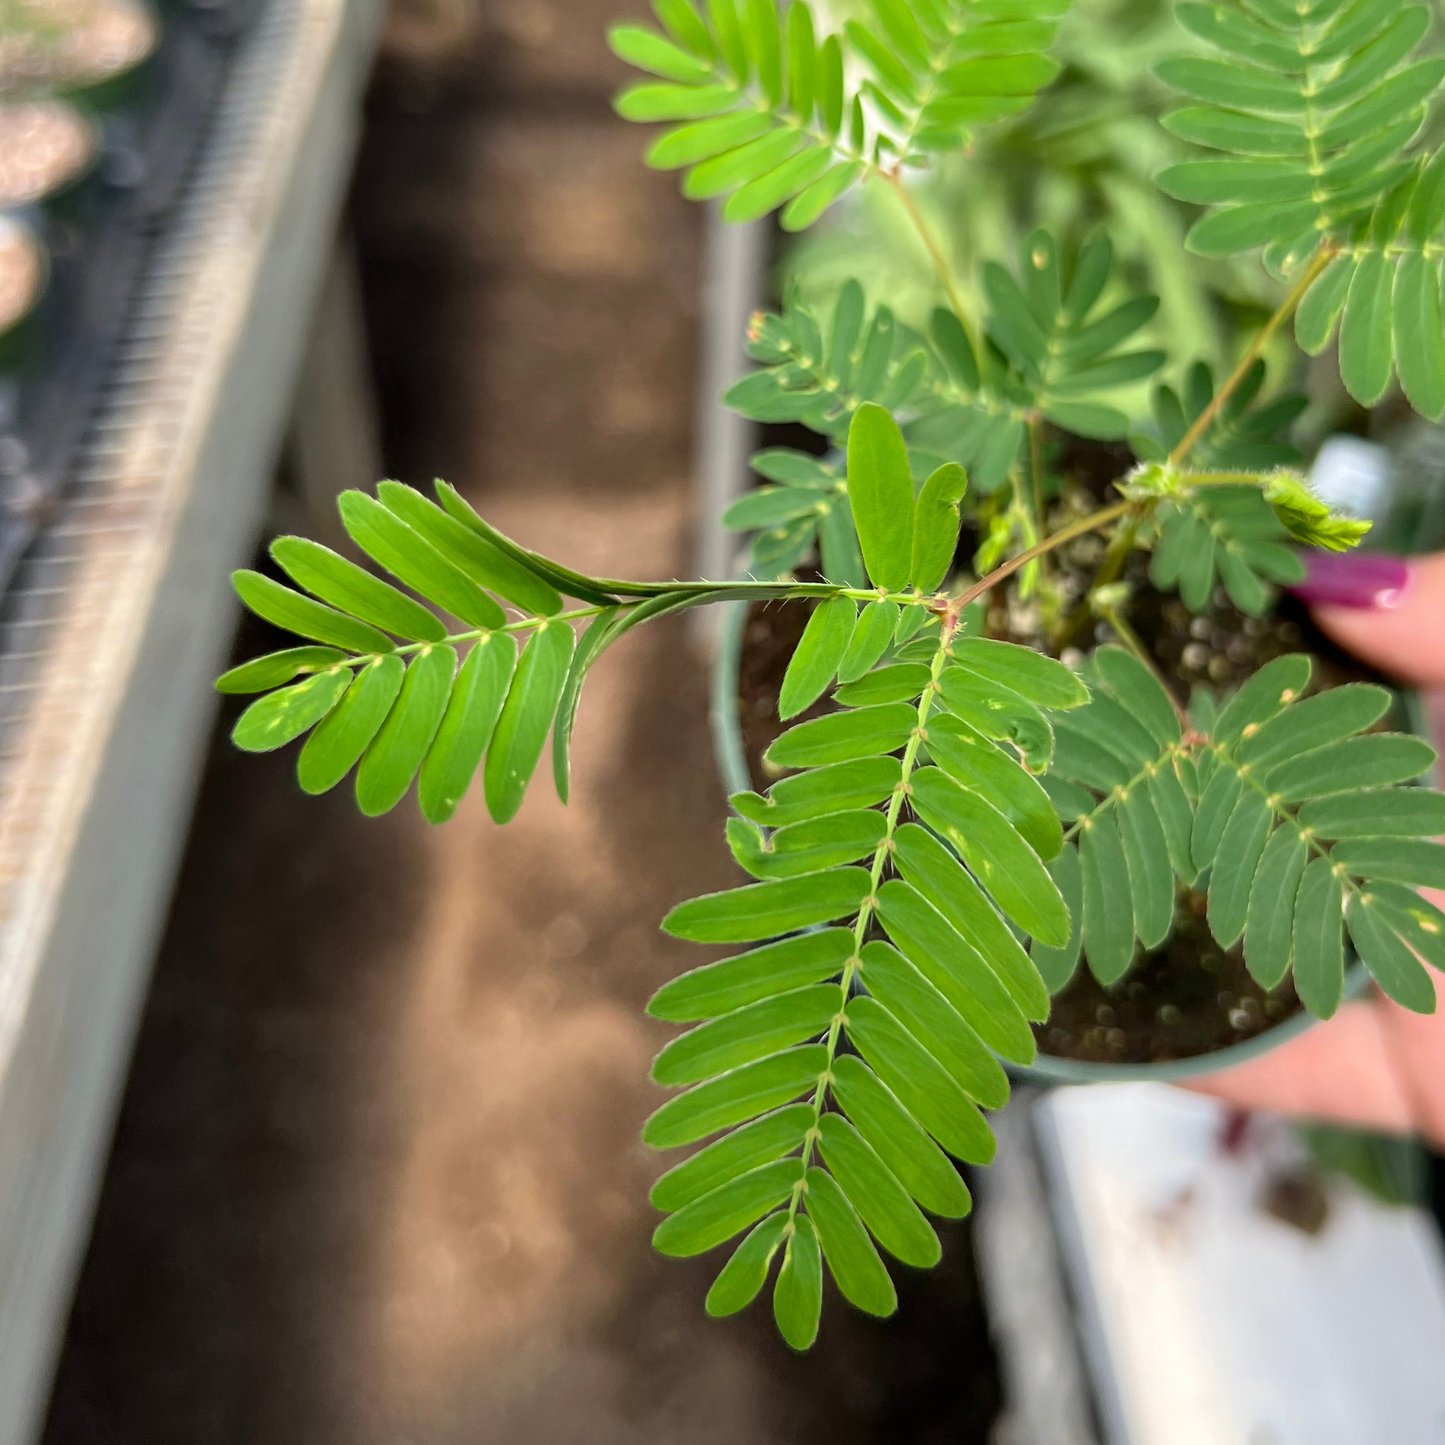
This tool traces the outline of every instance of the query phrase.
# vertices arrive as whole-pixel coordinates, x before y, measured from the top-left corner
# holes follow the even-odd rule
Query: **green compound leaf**
[[[269,548],[272,557],[298,585],[344,612],[406,639],[435,642],[446,637],[446,629],[436,616],[409,597],[324,546],[300,537],[284,536],[276,539]]]
[[[904,703],[859,708],[832,714],[796,725],[776,739],[765,754],[766,761],[780,767],[810,768],[888,753],[903,746],[917,724],[917,710]]]
[[[1232,602],[1249,616],[1261,616],[1275,596],[1271,584],[1288,584],[1302,580],[1303,567],[1289,545],[1291,534],[1259,486],[1205,486],[1161,507],[1157,520],[1159,539],[1151,564],[1150,579],[1160,589],[1177,587],[1188,608],[1202,610],[1220,583]]]
[[[365,654],[390,652],[395,648],[392,640],[369,624],[311,600],[263,575],[249,570],[238,570],[232,574],[233,586],[243,602],[255,614],[285,630],[353,652]]]
[[[857,604],[848,597],[833,597],[819,604],[814,610],[786,670],[781,689],[778,707],[779,717],[786,720],[805,710],[820,696],[833,680],[851,641],[857,619]]]
[[[468,654],[455,680],[436,736],[421,766],[418,794],[422,814],[432,824],[447,821],[455,812],[470,783],[491,737],[509,690],[518,655],[511,634],[492,633],[478,640]]]
[[[997,809],[1019,832],[1044,861],[1054,856],[1062,845],[1062,829],[1054,807],[1038,781],[1004,751],[958,718],[939,712],[928,723],[928,745],[931,758],[956,783],[979,794]]]
[[[958,503],[966,491],[967,477],[962,466],[952,462],[941,465],[927,479],[914,504],[911,559],[911,582],[922,593],[932,593],[942,584],[952,565],[961,525]]]
[[[734,1253],[717,1277],[706,1298],[705,1309],[711,1317],[725,1317],[741,1310],[755,1298],[765,1284],[772,1259],[787,1237],[788,1215],[780,1212],[769,1216],[754,1228]]]
[[[687,1257],[708,1251],[744,1230],[791,1196],[795,1186],[802,1182],[803,1167],[800,1159],[786,1158],[756,1168],[715,1189],[662,1221],[653,1232],[653,1246],[661,1253],[675,1257]]]
[[[469,624],[483,628],[503,627],[507,619],[498,604],[415,530],[373,498],[360,491],[343,492],[337,502],[343,523],[357,545],[403,582]]]
[[[1306,842],[1297,831],[1288,827],[1280,827],[1270,836],[1255,872],[1249,898],[1244,938],[1244,957],[1250,973],[1263,987],[1272,989],[1282,981],[1291,964],[1294,917],[1294,903],[1309,856]]]
[[[848,928],[826,928],[769,944],[687,972],[662,987],[648,1004],[648,1013],[657,1018],[679,1023],[717,1017],[781,991],[836,976],[853,950],[853,931]]]
[[[765,798],[753,793],[733,794],[729,801],[742,816],[762,826],[778,827],[833,814],[840,811],[867,807],[888,797],[902,780],[901,762],[894,757],[866,757],[814,769],[782,779],[771,788]]]
[[[806,1180],[808,1212],[816,1227],[825,1260],[842,1294],[857,1307],[875,1316],[886,1317],[897,1309],[897,1297],[893,1284],[858,1214],[841,1188],[829,1174],[817,1167],[808,1170]]]
[[[1378,723],[1393,699],[1384,688],[1351,683],[1299,700],[1309,669],[1296,659],[1280,659],[1255,676],[1220,715],[1208,755],[1216,769],[1201,798],[1193,836],[1194,863],[1209,869],[1207,917],[1216,940],[1227,949],[1244,933],[1246,962],[1259,982],[1273,988],[1292,962],[1296,989],[1308,1008],[1326,1018],[1340,1005],[1343,974],[1342,913],[1362,959],[1386,994],[1404,1007],[1426,1012],[1434,1008],[1434,990],[1411,950],[1434,948],[1433,935],[1417,913],[1396,908],[1400,886],[1445,887],[1445,847],[1432,840],[1445,818],[1445,798],[1424,789],[1387,789],[1385,779],[1403,781],[1431,750],[1385,734],[1356,735]]]
[[[877,663],[891,643],[900,616],[897,603],[885,599],[868,603],[859,615],[851,634],[845,654],[837,669],[838,680],[843,684],[853,683],[864,678]],[[912,694],[916,698],[922,686]]]
[[[774,1288],[774,1317],[780,1332],[790,1347],[799,1352],[810,1348],[817,1336],[821,1310],[822,1282],[821,1252],[812,1219],[800,1214],[794,1219],[793,1232],[786,1245],[783,1264]]]
[[[927,767],[914,775],[913,803],[922,818],[955,848],[964,862],[1009,918],[1042,942],[1062,947],[1069,935],[1069,917],[1057,889],[1039,857],[1007,819],[985,799],[962,788],[939,769]]]
[[[848,435],[848,489],[849,499],[868,576],[876,586],[900,590],[910,583],[913,536],[913,489],[904,439],[892,417],[881,407],[867,402],[856,410]]]
[[[363,815],[375,818],[391,810],[406,793],[432,745],[450,700],[456,667],[456,653],[448,646],[424,647],[409,664],[398,700],[361,760],[356,779],[356,798]]]
[[[824,1114],[819,1121],[819,1147],[824,1160],[868,1228],[882,1246],[902,1262],[921,1268],[931,1268],[941,1257],[941,1247],[936,1234],[902,1185],[898,1182],[859,1133],[839,1114]]]
[[[520,809],[527,786],[537,766],[567,678],[575,640],[573,632],[565,622],[558,621],[541,624],[523,650],[487,752],[483,776],[488,809],[499,824],[510,821]]]
[[[224,694],[247,694],[265,691],[278,687],[296,677],[323,671],[346,659],[346,654],[337,649],[325,647],[299,647],[276,652],[237,666],[221,676],[214,685],[217,692]]]
[[[237,722],[232,732],[232,740],[238,748],[251,752],[272,751],[295,739],[325,717],[335,706],[352,682],[350,669],[334,667],[291,686],[268,694],[250,705]]]
[[[802,1042],[824,1032],[842,1006],[837,986],[817,984],[769,997],[697,1027],[670,1042],[655,1059],[652,1070],[653,1081],[666,1086],[678,1086],[697,1082]]]
[[[991,1162],[996,1148],[993,1136],[978,1110],[946,1072],[881,1004],[870,998],[855,998],[849,1003],[846,1030],[861,1056],[919,1124],[947,1151],[965,1162],[981,1164]]]
[[[667,1212],[678,1210],[754,1168],[770,1162],[800,1146],[808,1129],[813,1125],[814,1113],[810,1105],[798,1104],[779,1109],[733,1131],[663,1174],[655,1183],[648,1197],[655,1208]]]
[[[405,669],[400,658],[384,655],[358,670],[344,697],[311,734],[298,757],[297,776],[303,790],[312,794],[322,793],[339,783],[357,762],[385,720],[401,688]]]
[[[1204,105],[1166,114],[1163,124],[1187,140],[1242,157],[1279,157],[1268,161],[1193,161],[1171,168],[1158,178],[1165,191],[1186,200],[1224,205],[1196,225],[1187,244],[1205,254],[1224,254],[1265,244],[1337,234],[1376,203],[1400,178],[1399,158],[1419,123],[1413,112],[1445,73],[1436,60],[1407,64],[1428,26],[1428,10],[1417,5],[1398,8],[1388,22],[1376,12],[1363,24],[1361,7],[1331,4],[1305,13],[1261,3],[1246,13],[1191,4],[1179,10],[1186,27],[1231,58],[1187,57],[1165,61],[1155,69],[1161,79]],[[1320,65],[1329,65],[1327,82],[1320,83]]]
[[[677,906],[666,916],[661,927],[673,936],[697,942],[725,943],[758,940],[833,920],[855,912],[872,885],[867,870],[848,866],[801,878],[765,882],[703,896]]]
[[[971,1209],[971,1196],[958,1171],[894,1094],[862,1060],[854,1055],[845,1055],[834,1060],[834,1094],[851,1121],[885,1165],[923,1207],[942,1217],[963,1218]]]
[[[698,1085],[662,1105],[647,1121],[642,1134],[643,1142],[653,1148],[669,1148],[688,1144],[787,1104],[813,1088],[828,1063],[828,1050],[822,1045],[809,1045],[781,1052]]]

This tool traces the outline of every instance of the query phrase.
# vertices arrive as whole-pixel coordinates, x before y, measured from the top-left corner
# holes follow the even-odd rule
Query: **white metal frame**
[[[239,53],[192,184],[155,259],[72,487],[22,567],[0,614],[0,1445],[22,1445],[38,1431],[150,968],[187,825],[214,704],[210,683],[223,658],[237,616],[226,573],[249,556],[263,512],[316,290],[329,254],[356,141],[379,8],[375,0],[271,0]]]

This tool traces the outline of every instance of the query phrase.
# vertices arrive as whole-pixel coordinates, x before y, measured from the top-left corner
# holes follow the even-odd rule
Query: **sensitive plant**
[[[725,197],[724,215],[804,226],[867,176],[898,188],[951,300],[915,333],[849,283],[823,319],[796,300],[752,320],[746,346],[760,365],[728,397],[745,415],[811,427],[817,449],[769,448],[753,460],[764,481],[728,519],[756,533],[743,579],[654,583],[584,575],[504,537],[443,482],[435,500],[394,481],[340,498],[347,533],[394,584],[305,538],[278,538],[270,555],[293,586],[251,571],[235,574],[245,604],[304,643],[239,666],[218,681],[223,693],[261,693],[235,724],[236,744],[260,752],[300,739],[300,786],[321,793],[352,774],[361,811],[384,814],[413,787],[429,821],[449,819],[480,769],[484,803],[501,824],[515,816],[550,738],[554,786],[567,799],[570,739],[588,670],[638,624],[715,602],[797,601],[812,609],[782,683],[771,788],[734,795],[725,841],[749,882],[677,905],[662,924],[674,937],[738,950],[672,980],[649,1004],[654,1017],[689,1026],[658,1054],[652,1078],[677,1092],[646,1122],[644,1141],[663,1151],[701,1144],[654,1184],[660,1251],[693,1256],[741,1236],[706,1297],[713,1315],[743,1309],[768,1283],[782,1336],[802,1350],[818,1331],[824,1267],[855,1307],[887,1316],[897,1301],[881,1252],[920,1268],[941,1256],[931,1216],[959,1218],[971,1205],[959,1164],[987,1165],[995,1149],[990,1124],[1056,995],[1081,966],[1114,985],[1176,929],[1185,899],[1202,900],[1209,931],[1268,989],[1285,980],[1321,1018],[1341,1004],[1348,944],[1384,992],[1411,1010],[1435,1008],[1430,967],[1445,968],[1445,916],[1414,891],[1445,884],[1445,797],[1419,784],[1435,755],[1418,737],[1385,729],[1394,696],[1367,682],[1315,689],[1309,656],[1278,656],[1229,696],[1174,694],[1130,620],[1141,580],[1198,613],[1220,595],[1254,616],[1303,571],[1298,547],[1353,547],[1367,528],[1321,503],[1292,464],[1297,397],[1267,392],[1260,350],[1289,324],[1307,353],[1336,343],[1344,385],[1367,405],[1397,382],[1422,415],[1445,413],[1439,262],[1445,207],[1445,157],[1415,143],[1444,72],[1424,7],[1379,0],[1179,5],[1200,50],[1159,67],[1185,100],[1163,123],[1207,152],[1162,174],[1160,186],[1205,208],[1189,236],[1196,254],[1255,253],[1284,296],[1230,373],[1133,343],[1156,305],[1115,277],[1107,239],[1031,233],[1016,256],[981,268],[982,314],[970,314],[908,190],[910,175],[1028,104],[1058,69],[1050,53],[1065,0],[884,0],[829,34],[802,0],[780,15],[770,0],[655,0],[662,29],[618,26],[613,48],[653,76],[620,95],[623,116],[670,123],[648,150],[650,164],[683,170],[687,195]],[[1072,484],[1052,461],[1068,438],[1108,439],[1132,452],[1103,499]],[[1030,609],[1037,647],[992,636],[986,602]],[[1091,535],[1103,544],[1085,580],[1060,559]],[[1127,402],[1162,373],[1146,415]]]

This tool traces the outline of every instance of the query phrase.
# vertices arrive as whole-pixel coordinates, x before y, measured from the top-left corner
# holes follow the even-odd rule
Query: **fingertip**
[[[1355,557],[1307,554],[1308,577],[1294,592],[1312,605],[1313,616],[1322,631],[1341,646],[1399,680],[1421,687],[1445,687],[1445,554],[1406,560],[1365,553]]]

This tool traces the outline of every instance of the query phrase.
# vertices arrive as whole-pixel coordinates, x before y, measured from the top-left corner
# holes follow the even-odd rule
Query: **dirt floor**
[[[700,1301],[719,1259],[673,1263],[652,1254],[646,1188],[661,1166],[638,1145],[639,1125],[662,1095],[645,1080],[649,1058],[667,1035],[640,1012],[655,986],[705,956],[659,934],[656,921],[675,900],[733,881],[721,834],[724,806],[708,748],[704,669],[678,622],[638,632],[594,671],[576,734],[573,805],[564,810],[542,777],[517,822],[499,831],[473,795],[446,829],[428,831],[409,803],[381,822],[362,821],[344,788],[318,801],[299,796],[289,755],[256,760],[230,750],[219,722],[65,1346],[45,1439],[55,1445],[405,1445],[918,1442],[982,1445],[997,1404],[965,1231],[950,1232],[941,1269],[902,1280],[900,1318],[877,1325],[828,1300],[819,1348],[801,1360],[778,1343],[764,1306],[726,1324],[706,1321]],[[355,209],[389,470],[413,483],[446,474],[504,530],[585,568],[659,576],[688,571],[700,213],[637,163],[642,139],[606,109],[619,70],[603,48],[600,0],[516,0],[483,10],[439,0],[396,12],[372,99]]]

